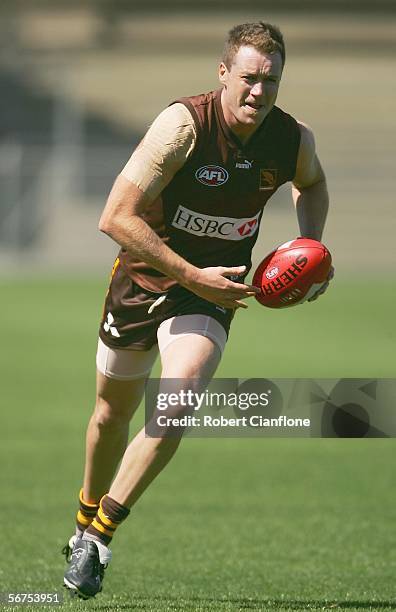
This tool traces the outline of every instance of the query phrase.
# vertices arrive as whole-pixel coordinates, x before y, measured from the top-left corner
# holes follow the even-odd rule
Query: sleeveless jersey
[[[300,129],[295,119],[275,106],[246,144],[242,145],[225,122],[221,104],[221,89],[209,93],[177,100],[187,107],[195,122],[197,137],[193,152],[163,191],[158,199],[149,206],[143,218],[170,248],[192,264],[200,268],[211,266],[247,266],[248,271],[251,266],[251,253],[258,236],[259,227],[264,207],[269,199],[281,185],[294,178],[300,141]],[[141,261],[137,261],[122,248],[119,256],[121,265],[129,277],[142,287],[153,292],[164,292],[177,283]]]

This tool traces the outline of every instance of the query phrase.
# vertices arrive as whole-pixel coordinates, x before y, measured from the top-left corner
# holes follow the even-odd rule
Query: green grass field
[[[186,439],[172,463],[142,498],[116,536],[113,546],[114,560],[107,571],[103,594],[86,603],[66,599],[61,609],[173,611],[280,610],[396,610],[395,440],[245,439]],[[37,280],[1,281],[2,306],[1,397],[1,515],[3,530],[0,570],[0,591],[62,591],[63,558],[58,552],[71,533],[78,489],[81,483],[85,426],[92,408],[97,327],[106,280]],[[373,295],[363,283],[352,285],[334,281],[333,289],[317,302],[281,312],[265,310],[252,302],[248,312],[239,312],[218,377],[395,377],[394,320],[395,287],[383,282]],[[39,607],[25,606],[19,609],[38,611]],[[139,415],[132,431],[142,422]]]

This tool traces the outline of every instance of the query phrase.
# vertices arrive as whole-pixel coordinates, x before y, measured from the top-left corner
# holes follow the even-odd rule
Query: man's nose
[[[256,96],[258,96],[262,95],[263,91],[263,83],[260,81],[259,81],[255,83],[251,89],[251,93]]]

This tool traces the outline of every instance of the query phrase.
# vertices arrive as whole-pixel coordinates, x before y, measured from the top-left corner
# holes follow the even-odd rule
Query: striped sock
[[[99,503],[86,503],[83,499],[83,489],[81,489],[79,495],[79,509],[77,513],[76,520],[76,531],[77,535],[81,535],[91,523],[95,517],[99,507]]]
[[[107,495],[106,495],[101,499],[98,511],[92,522],[86,530],[86,534],[92,536],[100,542],[108,546],[117,528],[121,523],[129,514],[130,510]]]

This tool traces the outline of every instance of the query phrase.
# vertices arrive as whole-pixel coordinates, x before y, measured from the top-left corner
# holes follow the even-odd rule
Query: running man
[[[245,301],[259,290],[244,281],[251,266],[251,251],[256,241],[264,206],[280,185],[290,181],[301,236],[321,240],[328,208],[328,195],[324,173],[315,151],[314,137],[310,128],[275,106],[285,60],[285,49],[282,35],[278,28],[266,22],[237,25],[229,32],[219,69],[220,90],[176,100],[157,117],[115,182],[100,221],[100,229],[120,245],[121,249],[113,268],[100,329],[97,356],[97,392],[95,409],[88,425],[84,481],[79,497],[76,532],[64,550],[70,562],[64,577],[64,585],[85,599],[95,596],[101,589],[104,571],[111,558],[109,545],[115,532],[145,490],[172,458],[180,442],[180,436],[146,437],[143,428],[128,445],[129,423],[143,396],[145,384],[158,353],[161,359],[163,379],[193,379],[196,390],[202,389],[215,373],[225,347],[232,319],[237,309],[247,307]]]

